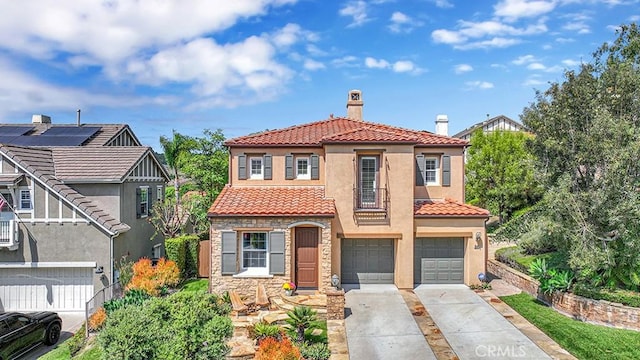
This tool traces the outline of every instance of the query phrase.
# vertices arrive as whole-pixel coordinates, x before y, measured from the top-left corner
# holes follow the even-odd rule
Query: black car
[[[53,312],[40,312],[24,314],[22,313],[9,312],[0,314],[0,360],[7,360],[17,358],[43,343],[47,345],[53,345],[59,340],[61,332],[62,321],[58,314]]]

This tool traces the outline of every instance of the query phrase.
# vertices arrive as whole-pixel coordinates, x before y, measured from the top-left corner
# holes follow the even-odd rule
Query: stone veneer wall
[[[345,294],[344,290],[338,290],[331,288],[326,291],[327,301],[327,320],[343,320],[345,317],[344,311],[345,303]]]
[[[211,264],[210,291],[219,294],[234,288],[240,295],[250,299],[254,298],[257,285],[262,282],[269,296],[278,296],[283,293],[282,286],[284,282],[292,280],[292,259],[293,239],[295,228],[288,228],[292,224],[307,221],[322,224],[326,227],[318,229],[321,233],[319,247],[320,256],[319,271],[321,276],[318,291],[323,292],[331,286],[331,227],[329,218],[271,217],[240,217],[236,218],[224,217],[213,217],[211,221],[210,233],[211,245]],[[240,232],[246,229],[273,229],[269,231],[285,231],[285,275],[278,275],[243,277],[221,274],[221,232],[234,230]]]
[[[569,316],[582,321],[611,327],[635,330],[640,332],[640,308],[631,307],[603,300],[595,300],[572,294],[573,293],[557,293],[550,297],[542,297],[541,299],[562,314]],[[539,283],[534,279],[496,260],[488,260],[487,265],[487,271],[496,276],[532,295],[540,298],[538,291],[538,287]]]

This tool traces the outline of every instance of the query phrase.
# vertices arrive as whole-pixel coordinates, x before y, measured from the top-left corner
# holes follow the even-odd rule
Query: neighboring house
[[[411,288],[420,283],[478,283],[478,273],[485,271],[486,250],[485,227],[488,211],[464,203],[464,151],[467,141],[454,138],[363,121],[361,91],[353,90],[348,94],[347,117],[339,117],[231,139],[226,142],[230,152],[230,181],[209,209],[211,225],[211,290],[217,292],[233,288],[248,296],[261,281],[272,295],[279,293],[283,282],[294,281],[299,288],[324,290],[330,286],[332,273],[339,275],[343,284],[388,283],[403,288]]]
[[[44,122],[25,125],[0,125],[0,192],[7,203],[0,208],[0,311],[30,311],[43,310],[66,311],[84,311],[85,304],[96,292],[113,283],[115,276],[114,265],[125,255],[132,260],[142,257],[159,257],[163,254],[162,237],[153,237],[154,229],[147,219],[153,202],[163,199],[164,189],[168,176],[149,147],[143,147],[127,125],[52,125],[48,119]]]
[[[516,131],[522,131],[526,130],[524,126],[520,122],[515,121],[510,118],[503,115],[497,116],[478,123],[452,136],[454,137],[466,140],[470,140],[472,133],[478,129],[481,129],[485,132],[489,132],[497,130]]]

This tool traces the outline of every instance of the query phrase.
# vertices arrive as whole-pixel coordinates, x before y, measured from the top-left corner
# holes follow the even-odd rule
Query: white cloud
[[[393,64],[393,71],[398,73],[411,72],[415,71],[416,69],[415,65],[410,61],[398,61]]]
[[[575,67],[581,64],[583,62],[570,59],[566,59],[562,61],[562,64],[568,67]]]
[[[567,38],[561,37],[560,38],[556,38],[555,41],[562,44],[567,43],[574,42],[575,40],[571,38]]]
[[[435,3],[435,5],[439,8],[451,8],[454,6],[450,1],[446,0],[430,0]]]
[[[376,59],[371,57],[367,57],[365,60],[365,66],[368,68],[382,69],[387,68],[391,65],[390,64],[389,62],[383,59]]]
[[[463,20],[458,22],[458,30],[438,29],[432,32],[432,39],[437,43],[442,43],[452,45],[457,49],[464,49],[487,48],[497,47],[498,48],[510,46],[522,42],[517,37],[521,36],[534,35],[546,32],[547,27],[542,19],[536,23],[523,27],[515,27],[496,20],[477,22],[465,21]]]
[[[531,55],[532,54],[528,54],[526,55],[520,56],[512,61],[513,64],[517,65],[521,65],[538,61],[535,56]]]
[[[636,22],[640,21],[640,15],[633,15],[628,18],[629,22]]]
[[[551,12],[555,8],[559,1],[551,0],[552,1],[535,0],[502,0],[494,6],[494,14],[497,16],[503,17],[511,21],[526,17],[536,17]]]
[[[473,67],[471,65],[467,64],[459,64],[455,66],[454,67],[454,72],[457,74],[462,74],[468,72],[473,71]]]
[[[535,62],[534,62],[527,65],[527,69],[532,70],[546,70],[546,66],[541,63]]]
[[[323,63],[316,61],[312,59],[306,59],[304,63],[304,68],[311,71],[319,70],[321,69],[325,69],[326,67]]]
[[[289,23],[283,28],[278,30],[270,36],[275,46],[285,48],[295,44],[301,41],[316,41],[318,36],[309,31],[304,30],[297,24]]]
[[[406,33],[410,33],[416,27],[420,26],[424,23],[415,20],[402,12],[396,11],[391,15],[390,20],[391,24],[388,27],[391,32],[395,33],[399,33],[403,32]]]
[[[359,59],[357,57],[350,55],[334,59],[331,61],[332,65],[336,66],[337,67],[357,67]]]
[[[545,82],[541,80],[540,81],[540,76],[536,74],[530,76],[523,82],[523,86],[536,86],[545,84]]]
[[[563,29],[566,30],[573,32],[577,32],[579,34],[587,34],[591,32],[589,26],[584,23],[585,22],[579,21],[577,22],[572,22],[568,23],[563,26]]]
[[[490,89],[494,87],[494,84],[490,82],[484,81],[469,81],[471,82],[466,82],[465,85],[467,85],[467,89],[470,90],[477,89],[481,90],[485,90]]]
[[[366,2],[361,0],[348,2],[344,7],[339,10],[339,15],[352,18],[352,22],[347,27],[355,27],[360,26],[370,20],[367,14],[367,6]]]

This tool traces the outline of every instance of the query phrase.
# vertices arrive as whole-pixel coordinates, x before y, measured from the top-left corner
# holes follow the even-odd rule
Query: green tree
[[[466,167],[466,198],[472,203],[489,209],[491,213],[499,216],[501,223],[510,217],[514,211],[535,203],[541,195],[541,189],[534,176],[534,160],[532,155],[526,148],[525,143],[531,136],[523,132],[497,131],[485,134],[481,129],[473,133],[471,139],[471,145],[468,151],[468,161]]]
[[[173,130],[173,134],[171,139],[164,136],[160,136],[160,143],[164,151],[163,155],[167,165],[174,172],[174,183],[175,201],[176,212],[178,212],[178,208],[180,204],[179,187],[179,173],[181,166],[185,160],[185,158],[194,142],[187,136],[181,134]]]
[[[612,43],[602,45],[594,54],[594,62],[583,64],[578,71],[566,71],[562,83],[552,83],[546,91],[537,93],[535,102],[525,109],[522,117],[526,126],[536,134],[531,145],[546,187],[544,217],[561,225],[543,233],[560,232],[562,240],[555,245],[569,255],[569,264],[582,280],[598,285],[623,286],[632,289],[640,288],[640,200],[640,117],[640,33],[637,24],[620,26],[617,39]]]
[[[225,137],[221,129],[214,131],[207,129],[203,131],[203,137],[196,137],[192,139],[192,145],[189,150],[188,159],[184,163],[182,170],[184,174],[196,183],[198,189],[206,193],[210,199],[215,199],[220,192],[227,183],[228,179],[228,149],[224,145]]]

